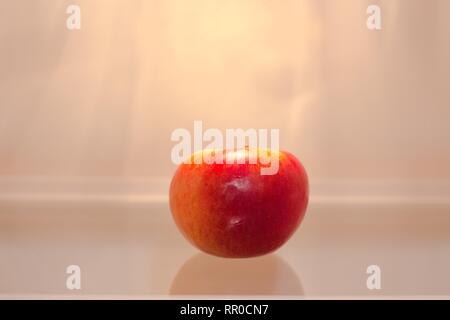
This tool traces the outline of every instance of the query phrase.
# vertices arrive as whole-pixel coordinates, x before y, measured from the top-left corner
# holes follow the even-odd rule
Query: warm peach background
[[[450,0],[19,0],[0,0],[0,298],[30,297],[164,297],[182,295],[256,295],[304,297],[341,297],[436,296],[449,297],[450,291],[450,26]],[[200,254],[184,240],[172,221],[167,200],[167,185],[175,167],[170,161],[170,132],[179,127],[191,128],[194,120],[202,120],[207,128],[281,128],[281,146],[297,154],[307,169],[312,183],[310,207],[301,228],[277,254],[251,260],[222,261]],[[383,31],[371,32],[366,29],[366,8],[370,3],[382,6]],[[67,4],[82,5],[82,30],[69,32],[65,26]],[[74,263],[82,267],[82,291],[66,290],[66,267]],[[382,291],[368,291],[366,268],[374,263],[382,268]]]
[[[203,120],[206,127],[231,128],[281,128],[281,146],[298,154],[308,169],[312,180],[335,179],[450,180],[450,87],[450,0],[347,0],[343,1],[313,0],[270,1],[266,0],[147,0],[126,0],[28,1],[20,0],[0,2],[0,176],[82,176],[170,177],[175,166],[170,162],[170,133],[177,127],[191,128],[194,119]],[[365,25],[367,5],[375,3],[382,7],[383,27],[382,32],[369,32]],[[82,30],[69,32],[65,27],[66,5],[78,3],[82,9]]]

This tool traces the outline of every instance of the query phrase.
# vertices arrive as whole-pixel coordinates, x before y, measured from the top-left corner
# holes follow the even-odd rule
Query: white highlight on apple
[[[261,167],[260,171],[261,175],[273,175],[279,172],[279,129],[270,129],[270,147],[269,144],[269,129],[225,129],[225,140],[221,130],[214,128],[210,128],[203,131],[203,121],[194,121],[193,141],[189,130],[182,128],[175,129],[171,135],[171,141],[179,142],[172,148],[171,157],[172,162],[177,165],[184,163],[188,164],[191,163],[191,154],[195,153],[193,159],[194,164],[223,164],[225,159],[225,164],[255,164],[260,163]],[[248,147],[248,157],[242,155]],[[235,152],[227,152],[224,158],[223,149]],[[203,147],[204,142],[209,143]]]

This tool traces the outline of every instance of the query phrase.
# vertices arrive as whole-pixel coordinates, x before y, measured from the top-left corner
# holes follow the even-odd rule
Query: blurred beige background
[[[295,297],[440,295],[448,297],[450,290],[450,85],[450,0],[103,0],[0,0],[0,297],[73,297],[89,295],[164,297],[183,294],[290,295]],[[216,260],[200,254],[182,238],[171,218],[167,198],[167,184],[175,168],[170,159],[170,133],[177,128],[192,128],[194,120],[203,120],[206,128],[280,128],[281,147],[295,153],[307,168],[312,185],[309,211],[299,231],[275,254],[253,260],[232,261]],[[73,264],[82,266],[82,290],[77,292],[66,290],[66,266]],[[376,3],[382,7],[382,32],[366,29],[367,5]],[[66,30],[66,7],[73,3],[81,5],[82,30]],[[375,263],[382,268],[382,291],[368,291],[366,267]]]
[[[450,2],[446,0],[344,0],[289,0],[285,1],[253,0],[214,1],[210,0],[89,0],[66,1],[36,0],[2,1],[0,6],[0,174],[3,178],[20,177],[113,177],[161,179],[170,177],[175,167],[170,161],[170,133],[177,128],[192,128],[194,119],[203,120],[206,128],[281,128],[281,147],[292,151],[305,163],[312,181],[370,180],[385,181],[450,181],[450,87]],[[369,31],[366,27],[366,9],[369,4],[379,4],[382,9],[382,31]],[[66,6],[73,3],[81,5],[82,26],[80,31],[66,30]]]

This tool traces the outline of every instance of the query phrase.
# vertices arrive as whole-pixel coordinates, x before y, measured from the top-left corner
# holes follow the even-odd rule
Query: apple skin
[[[202,251],[217,256],[231,258],[245,258],[263,255],[276,250],[288,240],[299,226],[305,214],[308,202],[309,188],[307,175],[300,161],[293,154],[279,150],[279,169],[275,175],[261,175],[260,169],[263,164],[250,164],[247,160],[246,164],[221,164],[193,163],[193,154],[190,163],[182,163],[175,173],[170,186],[170,206],[174,220],[186,239]],[[225,154],[236,151],[224,151]]]

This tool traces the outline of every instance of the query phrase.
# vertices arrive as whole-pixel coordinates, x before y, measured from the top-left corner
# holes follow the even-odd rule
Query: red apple
[[[288,152],[274,151],[270,153],[278,157],[278,173],[271,175],[261,175],[261,168],[266,166],[259,161],[251,163],[247,161],[243,164],[236,163],[210,164],[204,162],[199,164],[194,163],[195,154],[191,156],[191,163],[184,163],[179,166],[172,180],[170,188],[170,207],[175,221],[184,236],[193,244],[204,252],[221,257],[240,258],[259,256],[274,251],[285,243],[292,235],[301,223],[307,207],[309,190],[306,172],[297,158]],[[226,156],[238,157],[249,157],[249,149],[237,151],[223,151]],[[202,151],[202,157],[208,151]]]

